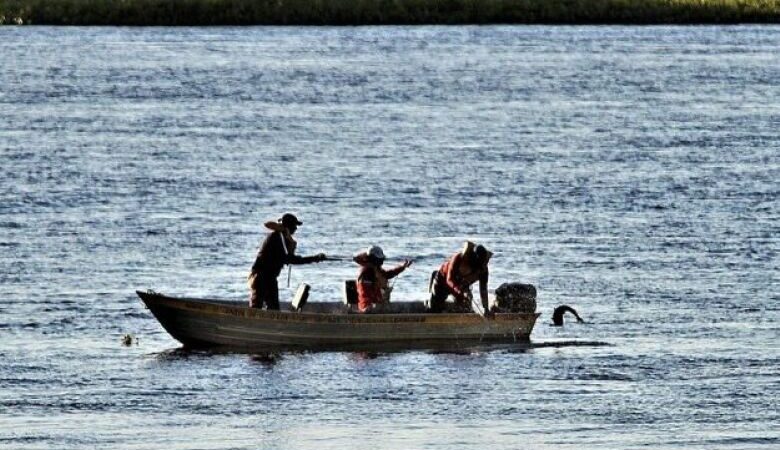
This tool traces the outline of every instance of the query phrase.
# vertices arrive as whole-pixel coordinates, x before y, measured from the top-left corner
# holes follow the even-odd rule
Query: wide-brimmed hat
[[[369,256],[374,258],[378,260],[383,260],[385,259],[385,255],[381,247],[377,246],[371,246],[366,250],[366,254]]]
[[[353,261],[358,264],[362,266],[377,265],[381,265],[385,259],[385,255],[381,247],[376,246],[372,246],[357,254],[353,257]]]

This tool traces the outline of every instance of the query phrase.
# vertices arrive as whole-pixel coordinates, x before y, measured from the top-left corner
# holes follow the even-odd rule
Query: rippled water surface
[[[379,448],[778,448],[780,334],[778,266],[780,145],[780,27],[432,27],[135,29],[131,28],[0,28],[0,447],[18,449],[69,448]],[[167,293],[245,299],[244,277],[263,233],[261,222],[295,210],[305,223],[298,233],[301,251],[346,255],[374,242],[392,256],[417,258],[415,267],[398,280],[394,296],[421,300],[429,272],[470,237],[494,250],[491,287],[513,279],[537,285],[541,318],[531,338],[536,343],[570,340],[609,343],[605,346],[478,349],[461,353],[299,353],[268,355],[186,353],[168,336],[135,296],[135,288]],[[355,274],[350,263],[331,263],[294,268],[291,283],[311,282],[313,302],[340,298],[340,281]],[[589,323],[549,328],[551,309],[564,302],[577,308]],[[125,332],[138,337],[137,346],[121,346]]]

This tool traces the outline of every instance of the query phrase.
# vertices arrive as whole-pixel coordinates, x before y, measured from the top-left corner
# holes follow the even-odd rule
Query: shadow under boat
[[[597,341],[565,340],[559,341],[506,343],[498,342],[465,343],[455,344],[438,341],[422,342],[413,344],[397,343],[389,343],[358,345],[328,346],[305,348],[290,346],[270,346],[260,350],[253,351],[241,348],[226,346],[192,347],[183,346],[165,350],[155,354],[157,358],[165,360],[184,360],[192,358],[206,358],[219,355],[247,354],[253,361],[267,365],[273,365],[286,355],[291,355],[313,353],[348,353],[361,354],[366,359],[371,359],[385,355],[417,351],[433,354],[469,355],[490,352],[521,353],[527,353],[537,349],[573,347],[594,347],[613,346],[609,343]]]

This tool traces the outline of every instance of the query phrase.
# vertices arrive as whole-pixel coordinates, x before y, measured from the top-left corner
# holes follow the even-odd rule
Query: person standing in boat
[[[286,213],[276,222],[271,221],[264,224],[271,231],[264,240],[260,248],[248,278],[248,284],[250,291],[250,307],[260,308],[264,305],[270,310],[279,310],[279,299],[277,279],[284,265],[289,264],[296,265],[314,263],[326,260],[326,255],[321,253],[314,256],[302,257],[295,254],[297,243],[292,237],[301,223],[294,214]]]
[[[391,270],[386,270],[382,268],[385,258],[383,250],[377,246],[373,246],[354,257],[353,261],[361,266],[357,279],[358,309],[359,313],[378,312],[388,303],[392,288],[387,281],[397,276],[412,264],[412,260],[406,260]]]
[[[451,294],[455,299],[456,303],[460,309],[471,309],[471,304],[473,300],[471,289],[472,284],[479,281],[479,290],[483,311],[488,312],[488,283],[489,275],[488,264],[492,254],[483,246],[466,241],[463,250],[455,254],[444,263],[432,276],[430,287],[431,295],[428,306],[431,312],[438,313],[443,311],[447,297]]]

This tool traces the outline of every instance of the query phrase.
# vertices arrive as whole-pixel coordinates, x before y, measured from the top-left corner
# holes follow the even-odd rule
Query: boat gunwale
[[[339,313],[302,312],[286,311],[270,311],[237,304],[226,300],[180,297],[173,297],[154,292],[135,291],[150,310],[154,306],[171,307],[177,309],[203,312],[207,314],[265,320],[275,322],[315,322],[346,323],[354,325],[374,325],[416,322],[420,323],[449,325],[456,324],[472,324],[486,321],[507,322],[530,320],[533,316],[534,321],[540,317],[541,313],[496,313],[487,318],[474,313],[393,313],[373,314]]]

